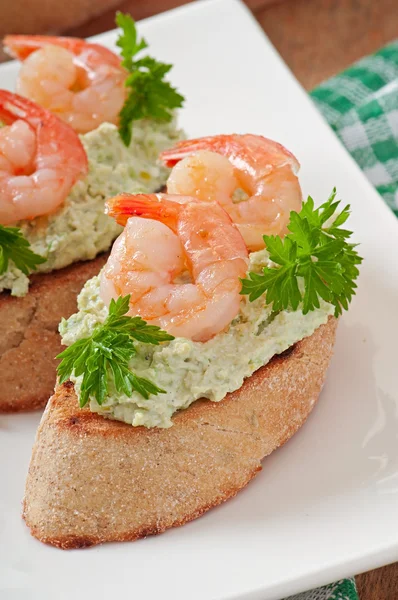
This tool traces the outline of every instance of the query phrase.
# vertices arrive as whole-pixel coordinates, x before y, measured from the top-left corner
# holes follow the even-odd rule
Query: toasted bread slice
[[[56,355],[63,351],[58,330],[58,325],[62,317],[67,318],[77,310],[76,298],[87,279],[97,274],[105,262],[108,255],[102,255],[91,261],[77,263],[63,269],[49,273],[32,275],[28,295],[20,298],[13,297],[4,292],[0,294],[0,412],[14,412],[44,407],[49,397],[53,392],[56,379]]]
[[[240,389],[230,394],[219,404],[201,399],[174,416],[174,426],[168,429],[135,428],[120,422],[108,420],[85,409],[79,409],[72,382],[58,386],[47,406],[38,430],[28,474],[24,501],[23,516],[33,535],[40,540],[61,548],[80,548],[108,541],[125,541],[163,532],[168,528],[183,524],[233,496],[261,470],[261,460],[289,439],[305,421],[319,396],[333,350],[337,320],[330,318],[328,323],[259,370],[246,380]]]

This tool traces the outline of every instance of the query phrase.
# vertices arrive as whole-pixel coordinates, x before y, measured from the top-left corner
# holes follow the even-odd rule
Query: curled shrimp
[[[206,341],[227,327],[239,311],[241,284],[239,278],[244,277],[248,263],[248,253],[243,239],[226,212],[215,202],[210,206],[194,198],[162,194],[138,195],[123,194],[107,201],[107,212],[126,228],[115,243],[107,263],[101,274],[100,294],[106,304],[118,296],[130,294],[130,314],[139,315],[150,323],[159,325],[174,336],[180,336],[197,341]]]
[[[87,173],[88,165],[86,154],[77,134],[68,126],[48,111],[28,100],[5,90],[0,90],[0,121],[6,125],[0,128],[0,223],[4,225],[13,224],[23,219],[30,219],[40,215],[50,214],[62,204],[75,182]]]
[[[176,146],[162,153],[161,157],[168,167],[174,166],[167,184],[168,194],[187,194],[205,201],[217,200],[229,214],[238,227],[250,251],[258,250],[264,247],[263,235],[280,235],[286,233],[291,211],[300,211],[302,199],[301,190],[297,176],[299,164],[295,157],[281,145],[264,137],[249,134],[243,135],[232,134],[207,137],[179,142]]]
[[[115,123],[124,102],[126,92],[124,84],[127,74],[118,56],[105,47],[76,38],[20,35],[7,35],[4,40],[5,47],[10,55],[23,61],[17,84],[17,92],[33,100],[54,113],[80,133],[91,131],[105,121]]]

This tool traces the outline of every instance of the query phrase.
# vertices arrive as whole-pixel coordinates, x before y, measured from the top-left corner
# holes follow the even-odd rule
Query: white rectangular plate
[[[398,559],[398,379],[397,375],[398,293],[398,225],[392,215],[333,134],[272,47],[246,8],[235,0],[216,0],[196,3],[138,24],[156,57],[175,64],[171,79],[187,97],[180,121],[190,136],[232,132],[253,132],[277,139],[295,153],[302,163],[301,178],[304,191],[321,203],[336,185],[340,197],[352,205],[351,225],[365,257],[358,294],[349,312],[340,321],[335,354],[322,397],[309,420],[291,442],[264,461],[262,473],[234,499],[186,526],[135,543],[111,544],[80,551],[63,551],[45,546],[33,539],[19,516],[25,479],[39,414],[1,417],[0,426],[0,537],[0,588],[21,590],[3,597],[91,600],[107,597],[186,600],[272,600]],[[0,68],[1,85],[13,88],[18,65],[8,64]],[[113,47],[116,34],[112,32],[97,37],[97,41]]]

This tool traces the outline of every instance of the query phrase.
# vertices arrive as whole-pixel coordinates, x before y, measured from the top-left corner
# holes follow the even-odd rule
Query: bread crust
[[[104,254],[91,261],[81,262],[50,273],[32,275],[30,288],[26,296],[18,298],[4,292],[0,294],[0,412],[14,412],[31,410],[44,407],[49,397],[53,392],[56,379],[56,370],[57,362],[55,358],[63,349],[57,327],[62,317],[67,318],[77,310],[76,297],[87,280],[98,273],[108,257]]]
[[[37,433],[28,474],[23,505],[23,516],[33,536],[46,543],[62,548],[81,548],[109,541],[125,541],[163,532],[168,528],[186,523],[233,496],[261,470],[261,460],[289,439],[305,421],[319,396],[333,350],[337,321],[331,317],[328,323],[259,370],[246,380],[240,389],[230,394],[220,403],[200,400],[175,415],[171,429],[134,428],[121,422],[111,421],[78,406],[73,384],[69,382],[57,387],[47,406]]]

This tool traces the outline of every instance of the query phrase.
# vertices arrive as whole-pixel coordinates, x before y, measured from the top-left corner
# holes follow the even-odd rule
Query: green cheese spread
[[[89,170],[87,177],[76,183],[62,206],[53,214],[28,221],[22,221],[17,224],[34,252],[46,258],[46,262],[38,266],[37,272],[46,272],[62,268],[77,261],[93,259],[97,254],[108,249],[121,229],[114,220],[104,214],[104,204],[106,199],[121,192],[154,192],[166,182],[168,170],[157,161],[159,152],[171,146],[182,137],[182,132],[177,129],[175,122],[162,123],[151,120],[145,120],[134,123],[132,141],[128,149],[123,143],[114,124],[105,123],[92,132],[82,135],[81,140],[88,156]],[[8,270],[0,277],[0,291],[10,290],[12,295],[23,296],[27,293],[30,279],[19,270],[10,262]]]
[[[204,343],[178,338],[158,346],[136,343],[137,353],[130,362],[129,366],[137,375],[147,378],[165,390],[165,394],[150,396],[147,400],[135,392],[130,398],[111,389],[105,403],[100,406],[93,397],[90,401],[90,409],[104,416],[137,426],[156,427],[168,427],[172,425],[171,417],[178,410],[186,408],[197,399],[205,398],[218,403],[226,394],[240,388],[244,380],[269,361],[276,354],[281,353],[300,340],[310,335],[334,313],[334,306],[321,301],[321,307],[305,315],[300,311],[284,311],[274,314],[270,306],[264,305],[264,296],[253,302],[243,295],[239,313],[227,329]],[[80,339],[90,336],[95,325],[104,321],[109,313],[99,296],[99,277],[94,277],[86,283],[78,298],[79,312],[60,323],[60,331],[63,343],[68,346]],[[259,272],[263,266],[271,265],[266,250],[251,254],[249,270]],[[78,395],[82,377],[71,377]]]

